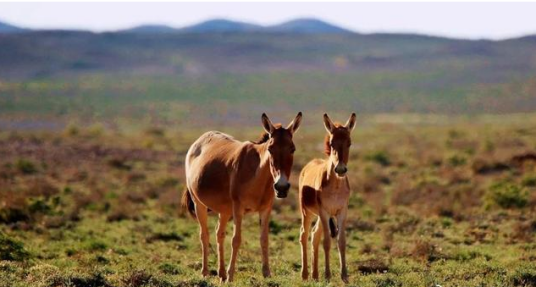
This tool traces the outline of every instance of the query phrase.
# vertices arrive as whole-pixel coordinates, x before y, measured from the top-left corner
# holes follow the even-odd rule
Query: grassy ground
[[[426,124],[414,118],[379,117],[355,128],[349,174],[353,192],[351,199],[348,229],[348,260],[351,286],[536,286],[536,118],[530,115],[451,120]],[[202,131],[174,127],[107,130],[99,125],[80,127],[71,125],[61,131],[0,132],[0,286],[210,286],[220,284],[216,276],[202,278],[200,274],[200,250],[196,223],[179,210],[179,200],[184,184],[183,158],[188,146]],[[263,280],[261,273],[258,216],[248,216],[244,223],[245,234],[237,265],[236,286],[293,286],[302,284],[300,277],[299,216],[297,208],[297,193],[294,188],[289,198],[277,202],[272,216],[270,243],[272,278]],[[296,135],[297,150],[292,180],[294,184],[299,170],[312,158],[322,156],[323,133],[320,119],[317,124],[303,127]],[[239,130],[224,130],[243,140],[257,138],[260,126]],[[337,252],[333,243],[332,269],[335,273],[330,285],[339,287]],[[211,252],[211,274],[216,274],[216,254]],[[327,282],[304,282],[303,286],[325,286]],[[215,235],[212,231],[211,247],[215,249]],[[213,231],[216,222],[213,216],[209,222]],[[230,239],[228,235],[226,249],[229,256]]]

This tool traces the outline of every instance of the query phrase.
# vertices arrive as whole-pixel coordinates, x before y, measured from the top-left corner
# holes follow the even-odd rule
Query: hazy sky
[[[501,39],[529,34],[536,34],[536,3],[316,3],[98,3],[9,3],[1,2],[0,7],[0,20],[17,25],[30,28],[46,28],[87,29],[95,31],[116,30],[142,24],[164,24],[176,27],[181,27],[212,18],[226,18],[266,25],[273,24],[299,17],[315,17],[361,33],[382,32],[410,32],[464,38],[478,38]]]

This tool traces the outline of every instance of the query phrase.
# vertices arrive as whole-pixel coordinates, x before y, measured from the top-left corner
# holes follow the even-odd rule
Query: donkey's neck
[[[332,156],[328,156],[328,157],[325,162],[325,167],[326,173],[325,173],[327,185],[334,185],[337,187],[343,182],[346,180],[346,173],[344,176],[340,176],[336,174],[334,170],[335,166],[335,164],[332,159]]]
[[[272,177],[270,174],[270,163],[269,159],[270,155],[268,149],[268,143],[263,143],[259,144],[255,144],[255,148],[257,152],[259,155],[260,160],[259,165],[257,168],[258,172],[257,175],[260,176],[267,176],[267,177],[269,181],[273,181]]]
[[[260,162],[259,167],[261,170],[265,168],[269,168],[269,158],[268,143],[266,142],[267,143],[258,144],[255,146],[260,158]]]

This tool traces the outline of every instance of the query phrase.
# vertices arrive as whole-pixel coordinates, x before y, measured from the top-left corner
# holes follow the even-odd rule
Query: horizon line
[[[300,17],[291,18],[271,24],[262,24],[238,19],[231,17],[215,17],[207,18],[189,24],[178,26],[162,22],[141,22],[138,24],[133,24],[122,28],[110,29],[94,29],[74,26],[68,27],[40,28],[33,28],[0,19],[0,23],[12,26],[23,31],[15,32],[16,33],[40,32],[55,31],[80,32],[88,32],[96,34],[115,33],[120,33],[137,28],[147,26],[158,26],[167,27],[177,31],[176,32],[208,22],[220,20],[256,26],[260,28],[268,28],[280,25],[294,21],[303,20],[318,21],[346,31],[350,34],[367,35],[412,35],[425,37],[449,39],[454,40],[481,41],[488,41],[497,42],[518,39],[527,37],[536,36],[536,32],[521,34],[514,36],[500,38],[480,37],[469,37],[446,35],[439,33],[422,32],[415,30],[410,31],[400,30],[378,30],[370,32],[363,32],[330,22],[319,17],[311,16],[298,16]],[[239,31],[236,33],[273,33],[269,31],[261,31]],[[192,32],[195,33],[212,33],[210,32]],[[324,34],[332,34],[332,32],[327,32]],[[234,33],[232,32],[219,32],[222,33]]]

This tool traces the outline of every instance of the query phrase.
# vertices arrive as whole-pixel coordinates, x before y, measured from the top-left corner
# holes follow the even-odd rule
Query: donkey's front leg
[[[224,256],[224,244],[226,232],[226,227],[229,220],[231,216],[227,214],[219,214],[219,220],[216,231],[217,237],[218,259],[218,275],[223,283],[227,279],[227,274],[225,269]]]
[[[227,281],[232,282],[234,278],[236,260],[238,252],[241,242],[241,227],[243,214],[243,210],[238,202],[233,202],[233,209],[234,231],[232,241],[232,250],[230,262],[227,270],[228,276]]]
[[[308,269],[307,250],[308,241],[311,225],[312,218],[312,214],[308,213],[306,210],[302,209],[302,221],[300,233],[300,237],[301,251],[302,261],[301,272],[303,280],[307,280],[309,275]]]
[[[319,246],[321,238],[323,234],[323,230],[321,221],[322,220],[318,219],[313,230],[313,234],[311,242],[312,242],[312,277],[315,281],[319,279],[318,265],[319,267],[318,261],[319,263]]]
[[[271,273],[269,265],[269,223],[271,211],[271,206],[265,210],[260,212],[259,211],[261,229],[260,242],[261,246],[262,258],[262,272],[264,277],[270,277]]]
[[[331,278],[331,274],[329,261],[330,255],[331,239],[329,227],[329,215],[326,211],[321,208],[320,208],[319,212],[320,218],[322,225],[324,238],[323,239],[323,244],[325,259],[325,279],[328,280]]]
[[[338,245],[340,264],[341,279],[346,283],[348,283],[348,275],[346,263],[346,238],[345,229],[347,214],[347,206],[339,213],[337,217],[339,234],[338,235]]]

